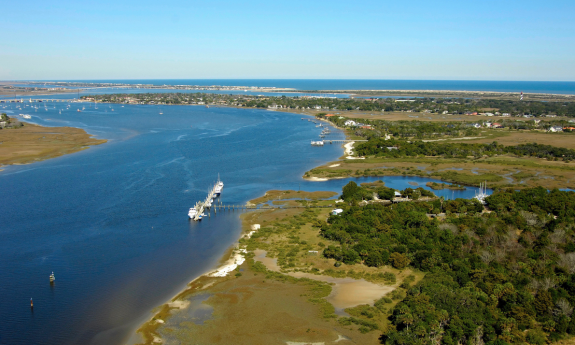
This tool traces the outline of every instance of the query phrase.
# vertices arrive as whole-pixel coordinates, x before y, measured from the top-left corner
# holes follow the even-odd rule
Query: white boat
[[[31,119],[31,115],[26,114],[21,116],[23,116],[23,118],[27,119]]]
[[[214,194],[217,196],[219,196],[223,190],[224,184],[220,179],[219,174],[218,175],[218,180],[214,188]]]
[[[189,211],[188,215],[190,219],[194,219],[197,214],[197,210],[194,206],[193,208],[190,208]]]
[[[311,141],[311,145],[314,146],[324,146],[324,142],[323,140],[321,141]]]
[[[486,204],[485,199],[486,198],[490,195],[487,194],[486,182],[482,183],[480,183],[480,190],[478,194],[477,195],[477,191],[476,194],[474,198],[481,202],[482,204]]]

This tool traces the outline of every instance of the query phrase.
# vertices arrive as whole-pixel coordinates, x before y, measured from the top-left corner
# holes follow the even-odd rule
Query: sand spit
[[[340,164],[333,164],[328,167],[336,167],[342,165]]]
[[[324,181],[328,181],[328,178],[324,178],[312,177],[305,177],[304,179],[311,181],[315,181],[317,182]]]
[[[345,155],[348,155],[344,158],[349,159],[366,159],[363,157],[354,157],[353,154],[353,146],[355,142],[353,141],[344,145],[345,153]]]
[[[245,248],[240,248],[238,247],[233,253],[231,257],[221,266],[215,270],[207,274],[207,276],[214,277],[222,277],[226,276],[233,271],[239,266],[245,262],[245,255],[247,252]],[[260,224],[255,224],[251,226],[252,231],[242,236],[242,238],[250,238],[256,231],[260,229]]]
[[[351,142],[349,142],[344,145],[345,153],[345,154],[349,156],[353,155],[353,151],[352,151],[354,143],[356,143],[353,141]]]

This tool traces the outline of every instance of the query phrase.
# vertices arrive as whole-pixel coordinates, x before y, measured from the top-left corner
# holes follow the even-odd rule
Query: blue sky
[[[413,1],[409,2],[369,1],[287,1],[279,3],[268,1],[102,1],[96,2],[66,1],[29,1],[25,3],[3,0],[0,21],[0,80],[33,79],[260,78],[310,78],[521,80],[552,80],[575,81],[575,1]]]

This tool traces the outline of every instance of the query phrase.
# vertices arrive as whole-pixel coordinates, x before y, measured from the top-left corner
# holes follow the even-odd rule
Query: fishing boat
[[[193,207],[189,209],[189,211],[188,215],[190,219],[194,219],[197,214],[197,209],[194,207]]]
[[[49,277],[50,282],[51,284],[54,283],[55,279],[55,276],[53,271],[52,273]]]

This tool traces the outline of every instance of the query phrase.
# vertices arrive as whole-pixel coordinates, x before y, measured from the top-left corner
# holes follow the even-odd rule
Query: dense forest
[[[575,160],[575,150],[542,144],[532,143],[509,146],[499,145],[496,141],[489,144],[475,143],[458,143],[430,142],[416,141],[410,142],[403,140],[386,140],[374,138],[366,142],[356,143],[355,150],[357,154],[363,156],[371,156],[397,158],[402,157],[425,156],[439,156],[449,158],[466,158],[470,156],[477,158],[485,156],[492,156],[500,154],[510,154],[518,156],[529,156],[541,158],[557,158],[567,161]]]
[[[324,249],[323,255],[347,264],[362,263],[369,266],[391,265],[399,270],[409,267],[426,272],[424,279],[415,285],[401,284],[406,297],[394,307],[389,316],[392,326],[381,335],[381,342],[387,344],[518,344],[522,343],[541,344],[575,334],[575,316],[572,309],[575,304],[575,239],[573,222],[575,218],[575,192],[551,191],[539,187],[520,191],[505,190],[488,197],[486,201],[487,213],[478,201],[461,199],[446,201],[439,199],[432,202],[407,202],[386,206],[376,203],[363,206],[347,206],[342,214],[330,216],[327,222],[317,221],[322,237],[339,242]],[[351,202],[363,194],[369,194],[371,188],[347,185],[342,198]],[[446,220],[431,219],[426,214],[447,211]]]

